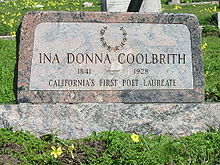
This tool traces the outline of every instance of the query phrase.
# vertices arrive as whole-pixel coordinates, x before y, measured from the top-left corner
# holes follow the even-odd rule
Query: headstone
[[[194,15],[187,14],[141,13],[126,13],[62,12],[29,12],[24,17],[21,27],[18,70],[18,86],[17,101],[20,103],[24,102],[39,103],[65,103],[88,102],[111,102],[134,103],[161,102],[201,102],[204,100],[203,77],[201,53],[201,43],[200,32],[197,19]]]
[[[102,11],[115,12],[126,12],[128,8],[129,4],[131,0],[101,0],[102,7]],[[160,0],[143,0],[142,7],[141,5],[140,12],[161,12],[161,4]]]
[[[218,28],[220,29],[220,12],[218,12],[217,15]]]
[[[142,6],[140,10],[140,12],[161,12],[161,0],[143,0],[143,2]]]
[[[128,7],[127,12],[139,12],[143,2],[143,0],[131,0]]]
[[[176,5],[174,4],[178,5],[181,4],[180,1],[181,0],[170,0],[169,5]]]
[[[118,130],[145,135],[149,133],[158,134],[166,133],[177,137],[188,135],[200,131],[206,131],[210,127],[218,129],[220,122],[220,109],[219,103],[200,103],[204,100],[202,68],[200,28],[194,15],[185,14],[144,13],[70,12],[28,12],[22,21],[19,46],[17,100],[19,104],[7,105],[0,105],[0,127],[12,127],[16,130],[24,129],[40,136],[55,130],[60,138],[80,138],[88,136],[95,132]],[[42,103],[40,104],[29,104],[31,103]],[[65,104],[67,103],[78,103],[76,104]]]

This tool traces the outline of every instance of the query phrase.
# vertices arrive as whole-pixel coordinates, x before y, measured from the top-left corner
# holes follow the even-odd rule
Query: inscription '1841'
[[[121,23],[77,23],[73,22],[69,23],[62,23],[50,22],[48,23],[41,23],[36,27],[35,34],[35,38],[30,81],[30,90],[127,90],[162,89],[193,89],[192,55],[191,50],[190,32],[186,26],[181,24],[163,24]]]

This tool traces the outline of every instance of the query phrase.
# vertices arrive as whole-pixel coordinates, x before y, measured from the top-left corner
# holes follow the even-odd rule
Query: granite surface
[[[113,12],[126,12],[128,8],[129,4],[131,0],[101,0],[102,11]],[[159,0],[143,0],[143,2],[139,12],[161,12],[161,1]]]
[[[200,131],[207,131],[210,126],[219,130],[220,124],[220,103],[183,104],[132,104],[110,103],[91,104],[89,103],[80,103],[76,104],[29,104],[7,105],[0,105],[0,128],[10,126],[17,130],[27,130],[39,136],[46,133],[50,133],[53,131],[58,131],[58,136],[61,138],[79,138],[88,136],[93,132],[99,132],[107,130],[113,130],[115,129],[128,132],[135,132],[143,135],[148,133],[159,134],[165,133],[176,136],[175,137],[188,135]]]
[[[174,5],[174,4],[178,5],[181,4],[180,0],[171,0],[167,3],[170,5]]]
[[[83,102],[111,102],[134,103],[159,102],[203,102],[204,98],[204,86],[201,53],[201,37],[197,19],[194,15],[188,14],[144,13],[123,13],[89,12],[29,12],[24,17],[21,26],[21,31],[19,47],[18,74],[17,102],[22,103],[28,102],[35,103],[61,103],[66,102],[70,103]],[[59,24],[68,23],[76,23],[99,24],[131,24],[146,24],[146,26],[152,24],[159,25],[155,27],[162,27],[163,25],[172,26],[182,26],[189,31],[191,44],[187,44],[191,49],[190,57],[192,64],[192,68],[188,70],[192,75],[193,78],[190,78],[193,83],[190,87],[185,88],[169,89],[158,88],[146,89],[141,88],[136,90],[130,89],[120,89],[114,90],[111,88],[106,88],[106,90],[83,90],[84,89],[74,90],[69,89],[61,90],[57,89],[53,90],[48,89],[46,90],[37,89],[36,87],[30,86],[30,79],[32,72],[32,64],[34,64],[33,57],[36,27],[45,24],[44,23],[50,24],[55,23]],[[62,45],[62,41],[60,44],[54,46],[56,48]],[[153,72],[157,73],[157,68],[155,68]],[[56,29],[53,33],[57,33]],[[37,74],[35,78],[39,77]],[[122,76],[125,73],[121,73]],[[112,76],[114,79],[114,74]],[[155,50],[159,50],[155,48]]]
[[[192,58],[190,32],[186,26],[181,24],[152,24],[130,23],[110,23],[112,24],[97,23],[93,24],[89,23],[41,23],[36,27],[31,70],[29,90],[96,90],[144,90],[155,89],[159,90],[170,89],[193,89],[193,81]],[[106,43],[112,46],[102,46],[105,41]],[[99,35],[101,30],[105,31],[103,35]],[[123,45],[119,44],[123,41]],[[47,60],[51,57],[51,61]]]
[[[218,28],[220,29],[220,12],[218,12],[217,15]]]

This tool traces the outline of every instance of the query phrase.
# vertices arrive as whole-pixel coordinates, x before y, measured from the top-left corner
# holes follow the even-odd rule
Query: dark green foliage
[[[220,37],[220,29],[219,29],[214,26],[210,25],[207,25],[203,26],[203,28],[202,33],[203,37],[212,36],[216,36]]]
[[[211,15],[207,15],[200,18],[200,20],[199,20],[201,25],[212,25],[217,26],[218,25],[217,18],[216,19],[217,14],[213,14]]]
[[[2,128],[0,131],[1,136],[0,137],[0,157],[3,155],[9,155],[15,158],[23,164],[78,164],[117,165],[148,165],[156,164],[160,165],[181,164],[193,164],[198,165],[202,164],[215,165],[220,164],[220,132],[213,130],[207,133],[200,132],[192,135],[175,139],[166,135],[149,135],[140,137],[140,142],[136,143],[132,141],[130,134],[115,130],[111,132],[107,131],[98,134],[94,134],[84,139],[72,140],[62,140],[57,138],[57,142],[51,139],[51,142],[46,141],[38,138],[28,132],[20,131],[13,132],[11,128]],[[50,154],[52,150],[51,146],[61,146],[63,153],[56,159]],[[68,148],[72,143],[75,146],[72,157]]]
[[[161,4],[168,4],[169,0],[161,0]]]

